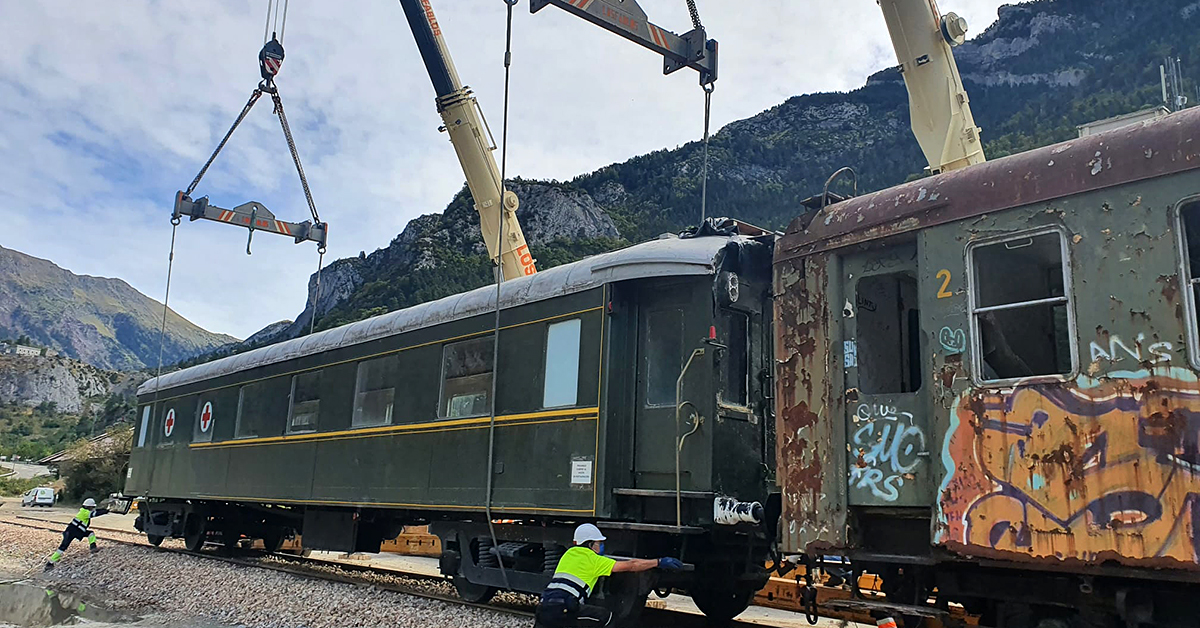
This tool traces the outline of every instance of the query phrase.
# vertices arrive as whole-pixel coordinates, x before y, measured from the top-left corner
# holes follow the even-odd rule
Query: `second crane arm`
[[[535,274],[537,270],[516,215],[519,204],[517,196],[504,188],[499,167],[493,153],[495,148],[474,95],[459,79],[438,23],[428,0],[400,0],[435,91],[437,107],[463,170],[480,219],[482,235],[490,256],[500,269],[504,280]]]

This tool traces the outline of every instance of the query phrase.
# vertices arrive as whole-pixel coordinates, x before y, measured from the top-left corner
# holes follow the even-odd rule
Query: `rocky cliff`
[[[463,188],[443,213],[424,215],[412,220],[388,247],[360,257],[339,260],[322,270],[318,292],[316,274],[310,278],[308,306],[277,340],[307,334],[315,310],[319,329],[433,299],[478,286],[491,280],[491,269],[469,193]],[[613,220],[587,191],[562,184],[516,180],[509,187],[521,199],[517,215],[526,238],[540,266],[546,267],[612,248],[623,242]]]
[[[144,295],[119,279],[76,275],[47,261],[0,246],[0,337],[28,336],[35,344],[52,348],[70,357],[107,369],[141,369],[157,362],[162,311],[162,304]],[[234,337],[205,331],[172,311],[168,315],[163,355],[167,364],[237,341]]]
[[[128,395],[134,392],[138,384],[148,376],[145,372],[121,373],[100,369],[83,362],[63,357],[30,357],[6,355],[0,357],[0,403],[12,403],[31,407],[48,402],[55,404],[57,411],[76,414],[95,409],[88,407],[89,400],[115,394]]]

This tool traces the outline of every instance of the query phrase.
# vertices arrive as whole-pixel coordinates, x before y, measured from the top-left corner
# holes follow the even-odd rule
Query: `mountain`
[[[92,404],[109,396],[132,397],[138,385],[154,374],[149,372],[117,372],[105,370],[80,361],[62,357],[0,355],[0,403],[32,407],[50,403],[59,412],[76,414],[98,410]]]
[[[0,456],[17,455],[24,459],[39,459],[91,435],[102,433],[109,427],[121,423],[131,424],[136,417],[135,388],[150,375],[146,372],[111,372],[63,356],[45,357],[0,355]]]
[[[16,339],[25,335],[28,343],[49,348],[97,367],[113,370],[139,369],[157,364],[163,308],[161,303],[146,296],[119,279],[76,275],[48,261],[0,246],[0,338]],[[239,341],[231,336],[208,332],[170,310],[162,352],[165,365]]]
[[[991,159],[1074,137],[1076,125],[1160,104],[1158,64],[1168,55],[1181,58],[1184,69],[1200,64],[1200,40],[1193,36],[1200,23],[1200,3],[1183,0],[1132,2],[1125,0],[1040,0],[1000,8],[998,22],[954,51]],[[893,67],[870,76],[863,87],[850,92],[800,95],[755,116],[726,125],[710,139],[709,215],[729,215],[763,227],[781,229],[797,214],[801,199],[818,194],[828,176],[845,165],[855,169],[860,194],[923,176],[924,159],[910,131],[907,95],[899,72]],[[522,200],[519,215],[540,268],[544,268],[686,227],[699,219],[702,145],[695,141],[673,150],[655,151],[564,182],[512,181],[512,188]],[[319,330],[483,285],[492,279],[469,194],[463,189],[442,213],[417,217],[384,249],[335,262],[323,271],[318,295],[315,276],[309,280],[309,306],[277,340],[305,334],[315,312]],[[843,179],[833,189],[844,194],[853,190]],[[1188,80],[1185,93],[1195,90],[1195,82]]]

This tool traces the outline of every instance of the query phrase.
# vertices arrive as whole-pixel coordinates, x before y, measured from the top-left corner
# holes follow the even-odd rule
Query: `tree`
[[[80,441],[68,448],[67,459],[60,468],[60,472],[65,478],[67,497],[74,499],[90,497],[101,499],[114,492],[120,491],[126,476],[131,448],[133,430],[131,426],[122,424],[114,427],[107,432],[108,437],[94,442],[85,440]]]

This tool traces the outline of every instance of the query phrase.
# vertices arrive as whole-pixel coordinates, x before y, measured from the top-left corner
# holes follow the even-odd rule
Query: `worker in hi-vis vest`
[[[50,571],[63,556],[65,551],[73,541],[87,538],[91,552],[98,551],[96,536],[90,529],[91,518],[109,513],[107,508],[98,507],[93,498],[87,498],[75,517],[67,526],[63,533],[63,539],[60,545],[50,556],[45,566],[46,571]]]
[[[620,572],[643,572],[657,567],[674,570],[682,569],[683,565],[677,558],[614,560],[603,555],[605,537],[594,524],[582,524],[574,532],[574,546],[566,551],[559,561],[552,579],[542,595],[536,613],[535,628],[601,627],[610,625],[612,618],[611,612],[604,608],[586,603],[599,578]]]

